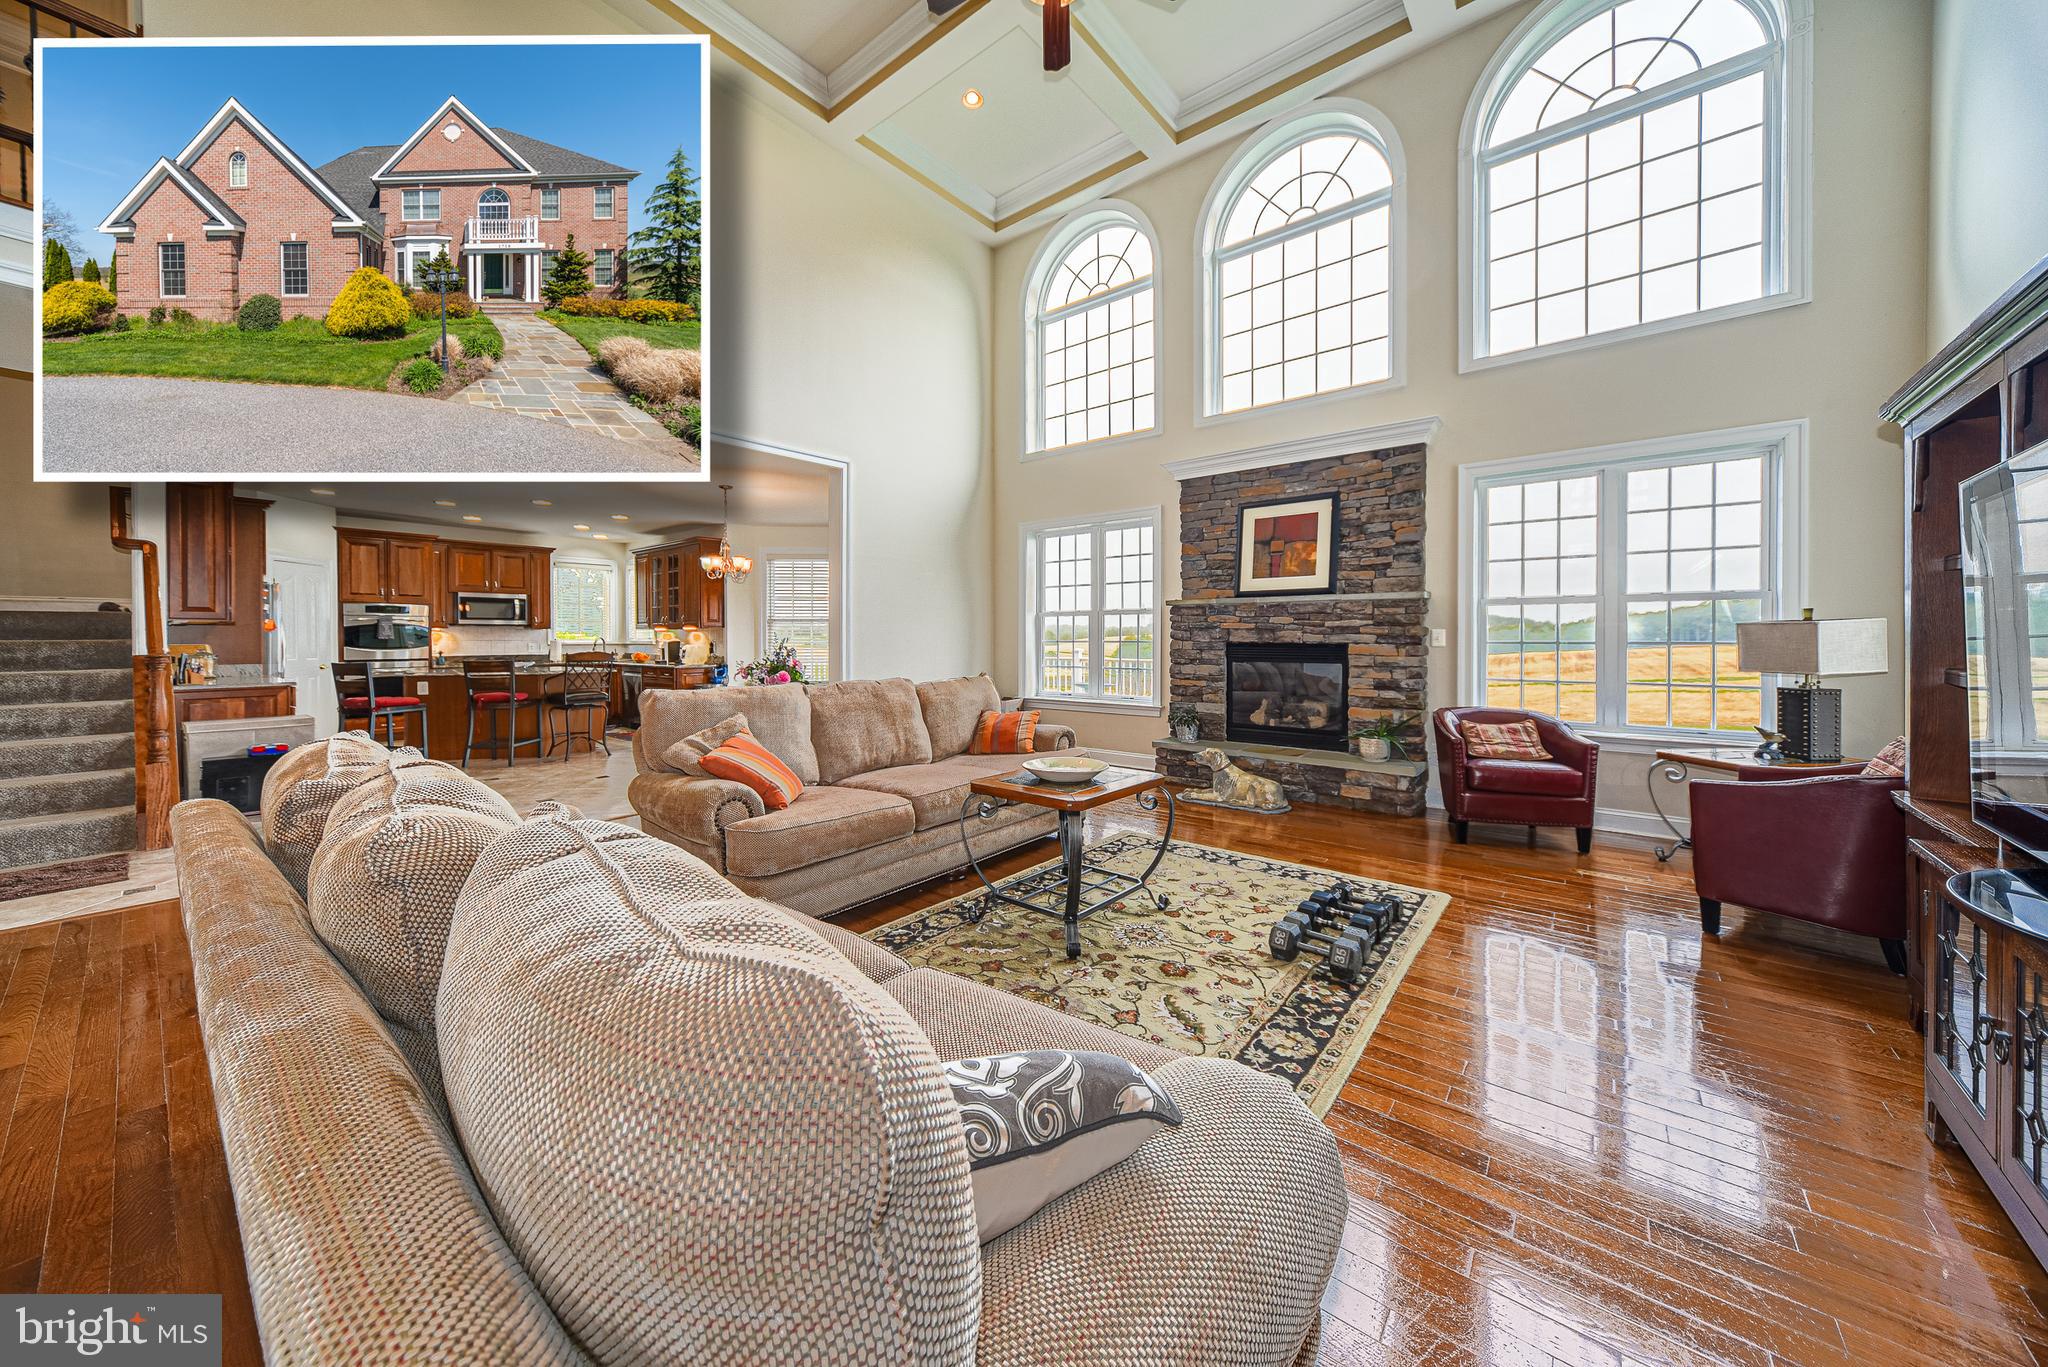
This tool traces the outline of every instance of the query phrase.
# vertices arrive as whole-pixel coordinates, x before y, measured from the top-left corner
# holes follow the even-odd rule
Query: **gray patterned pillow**
[[[1041,1050],[945,1062],[944,1068],[967,1136],[980,1241],[986,1243],[1008,1231],[1054,1199],[1123,1160],[1164,1129],[1179,1127],[1182,1115],[1172,1098],[1137,1065],[1110,1054],[1088,1051]]]
[[[743,713],[735,713],[725,719],[672,744],[663,754],[664,761],[685,774],[696,777],[710,777],[699,763],[703,757],[734,736],[749,732],[748,720]]]

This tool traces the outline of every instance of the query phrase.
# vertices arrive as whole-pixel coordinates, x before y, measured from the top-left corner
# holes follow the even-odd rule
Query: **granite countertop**
[[[292,680],[279,676],[260,676],[252,678],[240,678],[218,679],[212,683],[179,684],[174,686],[175,693],[244,688],[266,688],[291,685]]]

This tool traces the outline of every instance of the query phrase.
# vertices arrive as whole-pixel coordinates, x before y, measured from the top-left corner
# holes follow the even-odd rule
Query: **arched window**
[[[1395,257],[1398,250],[1395,199],[1401,180],[1398,148],[1377,113],[1356,102],[1330,100],[1270,128],[1249,143],[1213,186],[1202,220],[1205,415],[1215,416],[1392,380],[1396,373]]]
[[[231,154],[228,164],[228,183],[230,188],[246,188],[248,183],[248,164],[246,154],[238,150]]]
[[[479,201],[479,218],[486,220],[506,221],[509,217],[509,198],[506,192],[496,187],[492,187],[482,192]]]
[[[1034,453],[1150,431],[1156,427],[1155,238],[1142,216],[1131,206],[1106,201],[1072,216],[1049,234],[1026,279],[1028,446]]]
[[[1502,49],[1474,95],[1464,137],[1471,213],[1466,361],[1582,345],[1804,299],[1803,265],[1793,250],[1803,238],[1804,203],[1795,203],[1789,153],[1804,137],[1792,138],[1787,19],[1777,0],[1556,0],[1534,13]]]

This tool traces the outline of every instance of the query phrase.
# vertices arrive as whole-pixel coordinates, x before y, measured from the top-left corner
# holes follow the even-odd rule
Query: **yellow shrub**
[[[334,335],[348,337],[379,337],[402,334],[411,315],[410,305],[404,292],[390,279],[374,267],[362,267],[353,272],[326,314],[325,327]]]
[[[42,305],[42,325],[45,334],[62,335],[89,331],[106,325],[118,304],[115,296],[98,283],[81,280],[61,282],[44,293]]]

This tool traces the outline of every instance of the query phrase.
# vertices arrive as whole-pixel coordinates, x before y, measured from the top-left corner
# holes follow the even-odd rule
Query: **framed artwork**
[[[1242,596],[1334,593],[1336,588],[1334,559],[1338,498],[1334,492],[1302,498],[1247,504],[1240,508],[1238,594]]]

